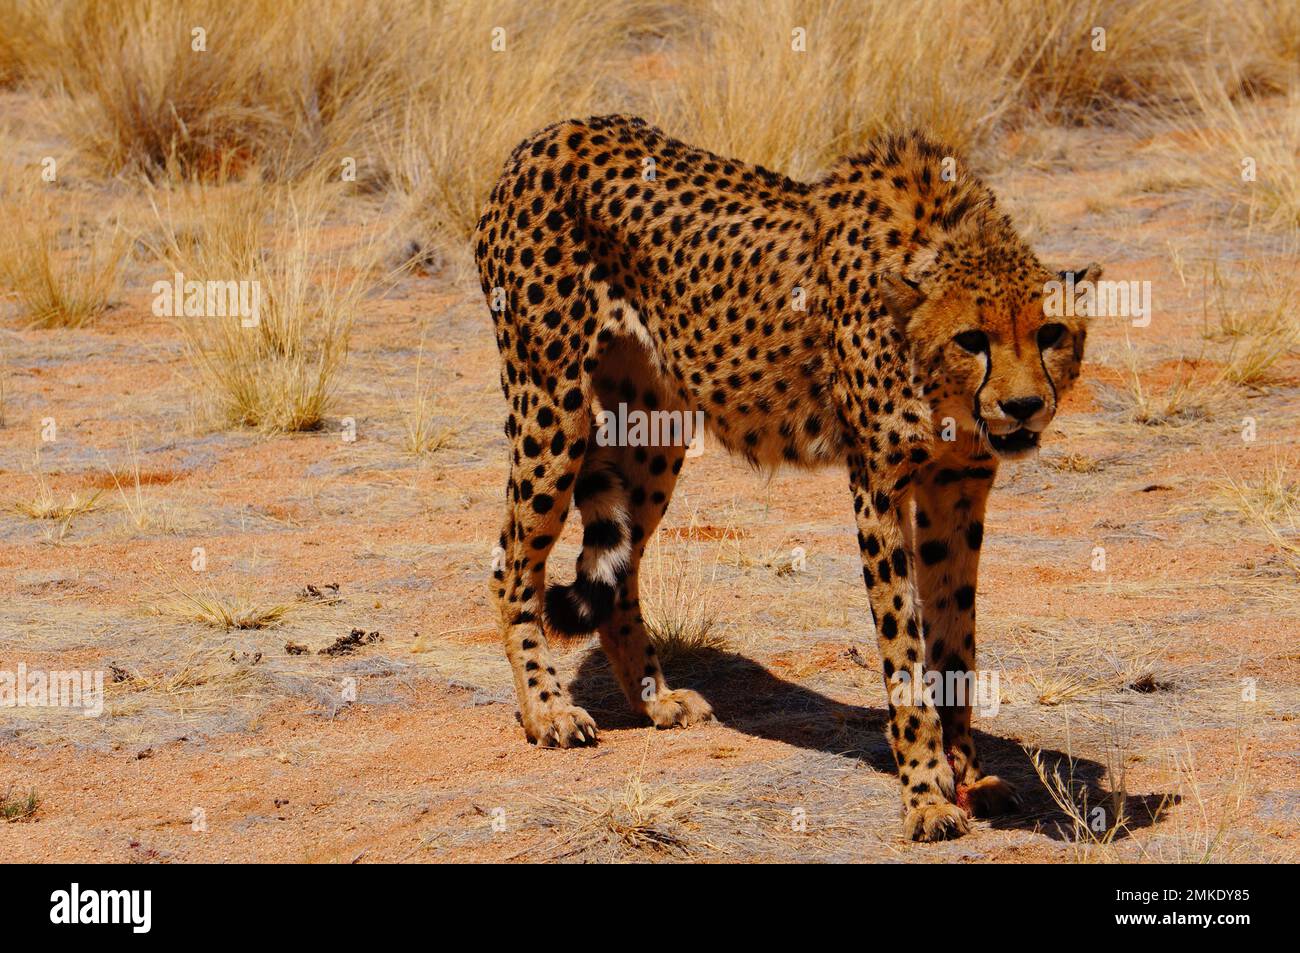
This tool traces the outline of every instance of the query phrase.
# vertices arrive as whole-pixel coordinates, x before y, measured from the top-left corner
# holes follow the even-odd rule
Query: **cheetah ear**
[[[927,299],[919,284],[896,272],[885,272],[880,279],[880,289],[884,305],[901,333],[906,334],[907,326],[915,309]]]

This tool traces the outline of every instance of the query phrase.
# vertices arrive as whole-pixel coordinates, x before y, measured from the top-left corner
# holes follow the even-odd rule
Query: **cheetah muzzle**
[[[969,817],[1015,809],[1015,790],[983,769],[971,731],[972,695],[905,691],[924,671],[945,685],[975,678],[975,596],[986,501],[1000,462],[1031,455],[1079,372],[1087,329],[1084,317],[1045,315],[1045,291],[1051,281],[1096,279],[1096,265],[1068,275],[1044,267],[954,151],[917,133],[881,137],[810,184],[678,142],[637,118],[610,116],[556,123],[515,148],[475,230],[474,253],[500,351],[509,456],[506,515],[491,586],[526,736],[543,747],[594,744],[596,727],[557,678],[547,640],[596,633],[633,711],[662,729],[710,720],[710,705],[694,691],[670,688],[641,614],[638,574],[644,549],[663,517],[687,453],[680,428],[665,427],[666,439],[599,439],[605,411],[674,420],[698,414],[713,440],[758,468],[844,466],[849,477],[862,564],[889,701],[887,734],[899,772],[905,837],[933,841],[969,831]],[[582,513],[583,538],[572,584],[547,583],[547,560],[573,505]]]

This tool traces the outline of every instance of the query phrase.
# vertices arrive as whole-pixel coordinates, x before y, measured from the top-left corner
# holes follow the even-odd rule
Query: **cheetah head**
[[[1068,308],[1048,306],[1061,300],[1058,289],[1100,278],[1101,268],[1094,263],[1072,273],[1050,271],[1018,240],[991,243],[983,236],[964,245],[948,243],[910,277],[895,272],[882,276],[883,301],[906,340],[938,429],[955,423],[957,429],[969,431],[1001,460],[1021,459],[1036,452],[1042,433],[1056,415],[1059,399],[1077,378],[1084,348],[1087,319]]]

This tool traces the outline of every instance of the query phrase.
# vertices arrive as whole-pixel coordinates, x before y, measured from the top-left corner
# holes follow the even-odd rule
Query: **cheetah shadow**
[[[712,649],[693,650],[688,658],[668,659],[663,664],[670,684],[696,689],[709,700],[720,723],[749,735],[856,760],[877,771],[893,775],[896,769],[885,735],[887,710],[847,704],[779,676],[742,654]],[[973,733],[986,769],[1016,786],[1023,804],[1019,812],[990,819],[992,829],[1035,831],[1058,841],[1083,840],[1039,778],[1029,754],[1015,740],[977,730]],[[581,661],[569,688],[574,700],[595,718],[602,731],[642,729],[648,724],[629,709],[600,648],[592,648]],[[1075,793],[1075,802],[1104,809],[1106,818],[1113,818],[1118,796],[1107,787],[1107,767],[1097,761],[1043,748],[1038,757],[1050,776],[1055,769]],[[1178,795],[1123,795],[1124,824],[1109,836],[1119,841],[1162,820]]]

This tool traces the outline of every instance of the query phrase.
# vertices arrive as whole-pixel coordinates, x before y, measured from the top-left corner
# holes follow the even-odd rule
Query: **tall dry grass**
[[[980,130],[987,130],[1005,108],[1004,84],[1009,66],[988,46],[977,52],[968,44],[972,25],[956,6],[933,0],[893,4],[862,4],[845,1],[764,0],[742,5],[720,0],[702,0],[693,6],[691,27],[674,40],[669,79],[647,90],[651,115],[671,132],[721,154],[735,156],[806,179],[825,169],[836,157],[854,151],[875,133],[902,125],[925,127],[961,148],[969,147]],[[969,60],[964,64],[951,54],[960,47]],[[977,59],[979,68],[963,78],[962,72]]]
[[[1300,580],[1300,467],[1296,456],[1286,457],[1279,455],[1261,475],[1253,479],[1227,479],[1221,486],[1235,512],[1247,523],[1262,531],[1287,566]]]
[[[722,0],[699,0],[689,29],[679,38],[670,80],[650,91],[651,110],[667,127],[716,151],[739,156],[806,179],[884,130],[920,126],[958,149],[969,150],[989,141],[999,128],[1029,116],[1072,124],[1113,119],[1125,106],[1181,99],[1186,93],[1175,65],[1204,54],[1208,24],[1223,12],[1194,0],[958,0],[908,0],[887,4],[864,4],[846,0],[761,0],[741,5]]]
[[[252,0],[234,5],[211,0],[165,3],[152,0],[83,0],[58,6],[53,31],[57,37],[57,54],[31,66],[63,93],[56,114],[65,133],[106,174],[139,173],[151,178],[220,179],[256,168],[277,177],[291,177],[326,167],[341,169],[344,158],[356,158],[363,138],[403,96],[406,82],[418,67],[407,22],[421,7],[413,0],[388,0],[372,5],[343,0]]]
[[[155,253],[165,265],[157,279],[170,282],[177,272],[187,281],[253,282],[258,290],[258,316],[254,323],[239,315],[176,316],[193,370],[196,396],[219,424],[275,432],[319,430],[331,405],[339,373],[348,353],[352,325],[363,297],[375,284],[376,245],[365,238],[357,248],[321,248],[320,233],[330,212],[331,193],[316,183],[297,187],[233,187],[195,190],[193,208],[161,214],[163,238]]]
[[[988,27],[982,41],[1005,46],[1009,64],[1008,93],[1016,99],[1013,107],[1049,121],[1084,124],[1113,118],[1117,111],[1181,100],[1188,92],[1176,66],[1211,53],[1210,36],[1233,15],[1229,6],[1201,0],[1013,0],[977,0],[968,12]]]
[[[0,57],[0,89],[13,87],[29,80],[39,64],[50,62],[55,54],[50,25],[57,17],[57,0],[0,0]]]
[[[661,528],[648,547],[640,566],[640,595],[647,634],[662,662],[679,672],[693,668],[729,648],[728,640],[720,629],[717,609],[710,597],[710,590],[716,581],[723,552],[721,542],[690,542],[691,535],[697,524],[694,515],[685,530],[686,538],[671,539]]]
[[[83,201],[58,191],[30,174],[24,179],[7,173],[0,180],[0,248],[0,298],[8,298],[16,308],[18,318],[31,328],[83,327],[112,306],[121,287],[122,275],[130,254],[130,239],[119,223],[95,223]]]
[[[327,174],[369,187],[390,186],[404,199],[413,219],[430,238],[466,239],[510,149],[529,132],[557,119],[620,105],[623,100],[598,101],[597,89],[616,79],[612,55],[657,20],[659,5],[643,0],[614,4],[583,0],[557,7],[516,0],[472,4],[461,0],[250,0],[236,5],[210,0],[162,3],[151,0],[88,0],[59,4],[49,0],[53,11],[43,34],[21,25],[28,55],[10,58],[61,91],[56,117],[83,156],[106,174],[142,174],[151,179],[222,181],[255,172],[275,180]]]
[[[622,0],[578,0],[558,6],[511,0],[472,3],[461,0],[251,0],[237,5],[210,0],[32,0],[42,17],[13,16],[0,55],[0,77],[28,75],[62,91],[57,115],[82,154],[109,174],[142,173],[151,178],[219,179],[256,170],[281,180],[354,170],[359,185],[394,190],[424,237],[462,246],[511,148],[533,129],[569,116],[614,109],[647,113],[671,132],[718,151],[809,178],[883,129],[920,126],[962,150],[986,144],[1007,124],[1035,117],[1072,123],[1113,119],[1129,105],[1187,103],[1203,108],[1181,67],[1228,49],[1240,51],[1253,79],[1228,78],[1232,90],[1289,89],[1298,41],[1294,3],[1270,0],[1240,6],[1224,0],[905,0],[888,4],[841,0]]]
[[[414,79],[395,127],[377,132],[375,144],[386,180],[404,199],[421,232],[431,240],[463,244],[468,240],[488,195],[511,150],[529,133],[561,119],[628,107],[627,98],[608,92],[619,80],[615,56],[624,53],[628,35],[653,29],[658,20],[653,6],[640,0],[619,4],[590,0],[575,0],[560,7],[519,0],[502,0],[492,3],[426,5],[408,27],[419,37],[419,61],[428,66]]]
[[[1295,295],[1300,283],[1297,267],[1300,263],[1300,255],[1293,249],[1279,256],[1262,256],[1230,268],[1215,261],[1207,268],[1202,298],[1203,336],[1211,341],[1226,342],[1229,351],[1224,360],[1224,376],[1230,383],[1255,388],[1270,385],[1287,376],[1287,361],[1300,352],[1300,318],[1294,310]]]
[[[1286,96],[1278,102],[1262,102],[1236,95],[1242,73],[1235,65],[1225,70],[1204,69],[1185,73],[1190,94],[1189,103],[1166,113],[1190,141],[1192,150],[1172,152],[1168,160],[1183,165],[1197,186],[1241,214],[1249,225],[1293,236],[1300,225],[1300,83],[1294,83]]]
[[[1229,42],[1242,60],[1238,75],[1242,91],[1261,93],[1283,93],[1294,90],[1300,78],[1300,5],[1291,0],[1252,0],[1248,3],[1233,3],[1224,9]]]

